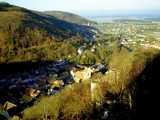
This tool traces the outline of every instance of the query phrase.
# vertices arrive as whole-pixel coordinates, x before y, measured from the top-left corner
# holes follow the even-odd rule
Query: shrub
[[[31,108],[27,108],[24,112],[24,116],[23,118],[24,120],[37,119],[37,120],[41,119],[45,119],[45,118],[54,120],[59,119],[72,120],[79,119],[83,119],[85,116],[86,120],[88,116],[91,111],[92,107],[91,107],[92,105],[90,95],[90,88],[88,83],[83,83],[81,84],[76,84],[70,87],[69,86],[67,87],[58,94],[54,96],[48,97],[44,97],[36,104],[32,107]]]

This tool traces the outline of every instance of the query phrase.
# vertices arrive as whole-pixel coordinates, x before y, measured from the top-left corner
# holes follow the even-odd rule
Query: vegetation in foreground
[[[117,73],[111,72],[104,75],[99,73],[95,74],[91,79],[92,80],[98,81],[98,85],[99,87],[96,101],[92,101],[91,96],[90,82],[77,84],[72,85],[67,87],[58,94],[54,96],[40,99],[38,103],[37,101],[34,106],[25,110],[24,113],[23,119],[62,119],[100,119],[104,118],[103,117],[104,108],[111,112],[108,118],[110,120],[118,119],[119,120],[130,120],[134,117],[141,118],[140,116],[133,115],[134,113],[137,109],[136,110],[137,105],[136,100],[139,93],[139,89],[144,89],[138,86],[139,82],[143,82],[144,79],[148,79],[145,75],[152,73],[147,73],[142,76],[145,78],[141,79],[137,78],[145,71],[147,66],[153,63],[155,59],[159,58],[160,52],[154,49],[144,50],[143,48],[132,53],[123,51],[116,53],[114,53],[109,64],[109,71],[113,69]],[[150,95],[150,91],[147,89],[146,97]],[[119,113],[114,109],[120,109]],[[125,55],[125,59],[120,59],[124,57]],[[148,84],[145,81],[144,84]],[[141,111],[142,115],[144,111]],[[145,118],[144,116],[141,117]]]

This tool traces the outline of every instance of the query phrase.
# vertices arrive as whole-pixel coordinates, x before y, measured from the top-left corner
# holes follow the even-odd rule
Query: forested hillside
[[[58,48],[63,48],[70,51],[71,54],[74,50],[76,45],[77,47],[81,41],[81,44],[87,40],[92,40],[94,34],[91,30],[92,28],[86,26],[70,23],[66,21],[60,20],[55,17],[43,14],[39,14],[36,12],[31,11],[23,8],[11,5],[7,3],[0,3],[0,42],[1,46],[0,51],[0,62],[8,62],[25,60],[26,61],[31,60],[35,60],[50,59],[55,60],[56,58],[61,56],[61,54],[66,54],[61,52],[62,49],[59,50]],[[67,47],[71,48],[69,49],[65,48]]]
[[[97,22],[91,21],[75,14],[66,12],[58,11],[45,11],[44,13],[55,17],[59,19],[74,23],[79,24],[87,24],[92,23],[93,24]]]

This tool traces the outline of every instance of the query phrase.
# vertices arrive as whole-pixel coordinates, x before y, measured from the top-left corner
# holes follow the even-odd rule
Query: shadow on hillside
[[[0,64],[0,98],[2,103],[9,99],[10,100],[12,101],[9,96],[10,96],[10,93],[14,93],[14,96],[11,98],[17,98],[17,99],[13,99],[13,101],[17,102],[17,101],[21,96],[22,88],[25,87],[20,84],[19,86],[18,80],[20,82],[22,82],[27,79],[29,80],[33,80],[38,76],[39,76],[39,80],[41,75],[46,75],[44,76],[47,80],[47,78],[52,71],[49,70],[49,66],[53,66],[51,65],[56,62],[52,61],[43,61],[33,62],[29,61],[27,62],[23,62],[7,63]],[[12,90],[9,89],[10,86],[14,86],[12,85],[16,85],[16,89]],[[37,73],[36,75],[36,71],[39,71],[38,75]],[[24,83],[27,84],[29,83]]]
[[[26,14],[25,15],[24,19],[21,19],[23,24],[20,26],[19,30],[20,32],[25,34],[25,30],[24,28],[39,29],[44,31],[47,32],[48,35],[52,36],[56,37],[55,36],[61,39],[65,39],[70,38],[74,36],[80,35],[82,37],[87,39],[88,40],[94,40],[94,35],[96,34],[92,31],[94,30],[98,31],[97,30],[96,28],[90,26],[77,24],[65,21],[66,20],[61,20],[53,16],[48,15],[40,12],[35,11],[31,11],[23,8],[21,7],[11,5],[7,3],[3,2],[4,3],[0,3],[0,11],[6,11],[6,14],[11,11],[20,12],[24,14]]]
[[[56,61],[40,61],[36,62],[28,61],[26,62],[22,62],[6,63],[1,63],[0,66],[0,79],[1,79],[8,76],[8,75],[15,74],[19,72],[26,72],[28,71],[37,69],[41,67],[45,67],[46,65],[54,63]]]
[[[84,38],[87,38],[89,40],[95,39],[92,37],[96,34],[91,30],[97,30],[96,28],[84,25],[80,25],[75,23],[71,23],[63,20],[57,19],[56,17],[41,13],[30,11],[26,10],[25,12],[27,12],[29,17],[31,17],[31,21],[26,20],[22,21],[24,22],[24,25],[31,27],[29,28],[34,28],[38,27],[39,29],[39,27],[44,29],[48,34],[56,36],[62,38],[66,38],[66,39],[71,37],[72,36],[76,36],[78,34]],[[36,20],[41,20],[39,21]]]
[[[159,71],[160,65],[160,55],[158,55],[152,60],[147,63],[143,71],[134,79],[132,83],[130,83],[129,88],[131,90],[133,90],[132,98],[133,102],[132,105],[133,105],[131,110],[129,107],[130,106],[125,106],[124,104],[118,103],[112,105],[111,108],[111,112],[109,115],[108,119],[105,120],[159,120],[160,118],[159,114],[157,109],[159,109],[159,101],[160,93],[159,95],[160,86],[159,88],[160,73],[160,69]],[[103,108],[110,108],[107,106],[103,106]]]
[[[32,106],[36,98],[35,98],[28,102],[20,103],[22,97],[25,92],[25,88],[27,88],[30,82],[24,83],[22,82],[26,79],[30,81],[30,80],[34,83],[38,82],[36,80],[37,76],[39,78],[37,79],[42,79],[41,76],[43,77],[44,81],[48,78],[50,74],[56,73],[52,68],[56,68],[55,66],[56,64],[59,71],[57,74],[58,74],[67,70],[65,67],[65,66],[69,66],[67,65],[71,64],[64,60],[65,61],[44,61],[30,62],[32,61],[24,62],[19,62],[4,64],[0,64],[0,104],[4,104],[7,100],[8,101],[12,102],[18,106],[13,108],[9,110],[8,111],[9,115],[12,116],[16,114],[18,114],[26,108],[26,107],[31,106]],[[60,64],[63,66],[58,66],[60,63],[60,62],[65,64]],[[9,87],[13,86],[16,85],[16,87],[12,88]],[[23,83],[17,83],[18,80]],[[35,72],[38,71],[38,74]],[[45,86],[45,82],[44,85],[42,86]],[[64,69],[63,67],[64,65]],[[39,97],[38,95],[37,97]]]
[[[134,112],[133,117],[134,118],[133,120],[153,120],[160,119],[160,117],[157,110],[159,105],[159,96],[160,98],[159,90],[160,90],[159,86],[160,70],[159,72],[160,64],[160,56],[157,56],[156,58],[146,65],[146,67],[142,73],[136,78],[137,83],[136,84],[136,96],[134,101],[135,103],[133,108]]]

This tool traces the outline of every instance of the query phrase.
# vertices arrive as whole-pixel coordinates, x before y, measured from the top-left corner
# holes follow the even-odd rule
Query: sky
[[[12,4],[27,8],[29,9],[41,11],[54,10],[66,11],[76,13],[76,12],[89,11],[103,11],[112,10],[117,11],[122,10],[155,10],[160,9],[160,0],[4,0],[2,1],[6,1]],[[0,0],[1,1],[3,0]]]

